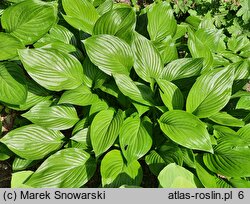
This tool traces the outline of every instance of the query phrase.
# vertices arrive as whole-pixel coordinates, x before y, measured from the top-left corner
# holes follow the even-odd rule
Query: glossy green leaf
[[[24,184],[37,188],[78,188],[82,186],[93,176],[95,172],[96,166],[95,160],[89,154],[83,150],[75,148],[68,148],[59,151],[47,158],[35,172]]]
[[[118,136],[120,129],[121,126],[123,122],[123,114],[121,110],[120,110],[116,113],[114,110],[110,109],[106,110],[104,110],[99,112],[94,118],[91,124],[90,129],[90,136],[92,145],[96,156],[100,155],[109,149],[113,144]]]
[[[227,104],[230,99],[233,81],[234,79],[234,70],[224,69],[216,69],[200,76],[196,81],[189,92],[187,99],[186,106],[187,111],[201,118],[203,118],[211,116],[218,112]]]
[[[133,9],[128,7],[129,8],[119,8],[113,9],[110,11],[101,16],[97,21],[94,27],[93,32],[94,35],[103,34],[108,34],[116,36],[129,42],[131,40],[132,34],[132,30],[134,29],[135,25],[136,17],[135,13]]]
[[[36,49],[27,49],[19,50],[19,56],[26,70],[31,77],[39,84],[49,90],[56,91],[66,90],[70,89],[74,89],[81,85],[83,81],[83,72],[82,67],[79,61],[73,56],[66,53],[54,50],[46,50],[38,48]]]
[[[140,184],[142,180],[142,170],[139,162],[137,161],[136,160],[129,164],[125,164],[124,160],[120,151],[118,150],[112,150],[105,155],[101,163],[101,167],[102,185],[104,187],[109,187],[113,188],[122,186],[123,185],[140,185]]]
[[[26,45],[31,44],[35,42],[48,32],[51,27],[55,23],[57,14],[57,3],[53,2],[45,2],[38,0],[27,0],[20,3],[12,5],[5,10],[1,18],[1,23],[3,28],[9,33],[13,36],[17,38],[21,41]]]
[[[152,4],[149,8],[147,12],[148,22],[147,29],[149,33],[150,39],[153,41],[160,41],[164,39],[165,37],[169,35],[174,36],[175,33],[177,28],[177,23],[173,14],[173,11],[169,3],[164,1],[165,2],[160,2],[156,4]]]
[[[213,62],[213,58],[212,53],[208,46],[203,43],[196,35],[193,31],[189,30],[188,35],[189,35],[188,40],[188,47],[193,58],[204,58],[202,71],[206,72],[207,71],[212,69]]]
[[[163,41],[159,42],[153,42],[155,46],[160,54],[163,64],[166,64],[176,59],[178,59],[178,54],[175,42],[169,34]]]
[[[196,157],[195,165],[196,169],[197,175],[202,184],[207,188],[230,188],[231,186],[224,180],[208,169],[207,169],[202,160],[202,157]]]
[[[77,123],[79,119],[77,115],[76,109],[73,106],[69,105],[56,105],[51,102],[53,101],[46,100],[48,101],[44,101],[37,104],[33,107],[27,112],[21,115],[31,121],[33,123],[50,129],[57,130],[63,130],[68,129],[72,127]]]
[[[141,119],[137,114],[128,118],[124,121],[120,130],[119,136],[119,140],[122,152],[128,163],[130,163],[141,158],[143,156],[149,151],[152,145],[152,124],[149,118],[145,117]]]
[[[33,165],[36,161],[31,160],[18,157],[14,157],[16,158],[14,160],[12,166],[13,171],[17,171],[24,170],[28,168],[32,165],[33,162]]]
[[[195,116],[187,112],[180,110],[173,110],[165,113],[160,117],[159,122],[161,130],[165,133],[167,137],[168,137],[175,142],[185,147],[192,149],[202,150],[204,151],[213,152],[213,150],[210,139],[209,133],[207,132],[205,124],[201,121]]]
[[[162,72],[162,78],[168,80],[168,81],[172,81],[180,79],[187,78],[199,75],[203,66],[203,59],[201,58],[181,58],[183,59],[178,59],[171,62],[167,65],[164,68]]]
[[[35,160],[41,159],[43,158],[52,152],[59,149],[62,145],[62,140],[64,137],[62,133],[58,131],[48,129],[37,125],[32,124],[30,125],[23,126],[21,127],[13,130],[9,132],[4,137],[0,139],[0,142],[4,143],[9,149],[19,156],[26,159]]]
[[[17,172],[12,174],[11,183],[11,188],[30,188],[30,186],[24,184],[24,183],[33,173],[33,171],[19,171],[21,172]]]
[[[209,119],[218,124],[229,126],[236,127],[240,127],[244,126],[245,122],[240,119],[234,117],[229,114],[228,114],[225,112],[219,112],[209,117]]]
[[[97,101],[98,102],[92,104],[90,108],[89,113],[90,116],[95,114],[96,113],[97,113],[103,110],[107,110],[109,108],[108,104],[104,101],[102,100],[101,100]]]
[[[158,177],[159,182],[159,186],[163,188],[195,188],[200,187],[200,185],[199,181],[195,175],[189,171],[184,168],[180,166],[175,164],[176,163],[172,163],[168,165],[160,172],[160,173]]]
[[[244,96],[240,97],[240,98],[238,102],[237,101],[236,109],[241,109],[250,110],[250,96]]]
[[[184,105],[184,98],[181,91],[180,90],[176,85],[166,80],[160,79],[158,79],[157,82],[158,86],[159,84],[160,91],[160,95],[162,100],[165,105],[169,110],[178,109],[182,109]]]
[[[217,144],[214,148],[214,154],[204,154],[203,159],[205,164],[211,171],[223,176],[234,177],[248,177],[250,174],[250,161],[249,163],[250,150],[249,146],[250,146],[249,132],[245,132],[244,134],[238,135],[228,133],[222,134],[217,139]]]
[[[114,4],[113,0],[107,0],[105,1],[99,5],[96,9],[100,16],[101,15],[102,15],[108,12],[113,8],[113,4]]]
[[[116,74],[114,75],[115,81],[120,91],[126,96],[135,101],[149,106],[153,104],[153,96],[152,92],[149,87],[144,84],[136,82],[133,81],[129,76],[122,74]]]
[[[0,32],[0,60],[6,60],[11,59],[17,56],[17,49],[25,48],[21,41],[11,35],[7,33]]]
[[[99,15],[96,10],[94,6],[92,5],[90,1],[86,0],[62,0],[62,2],[63,8],[66,14],[67,15],[63,15],[64,19],[72,26],[77,29],[81,30],[87,33],[92,34],[92,31],[95,23],[99,17]]]
[[[97,66],[104,72],[109,75],[113,74],[114,73],[119,73],[126,74],[128,75],[133,64],[133,60],[132,53],[131,49],[128,44],[124,41],[115,36],[104,34],[93,36],[83,41],[87,53],[91,61]]]
[[[235,188],[250,188],[250,181],[245,179],[237,178],[231,178],[229,181],[231,185]]]
[[[20,67],[16,64],[12,62],[0,62],[0,101],[4,102],[5,103],[17,105],[24,103],[27,97],[27,89],[26,80],[24,75]]]
[[[92,63],[88,57],[87,56],[84,60],[83,65],[83,71],[84,75],[83,78],[84,84],[90,88],[98,88],[102,86],[105,81],[108,77],[109,76],[102,71],[96,66]]]
[[[87,87],[83,85],[82,85],[78,87],[78,88],[66,91],[63,93],[58,103],[59,104],[71,104],[81,106],[87,106],[99,101],[99,99],[98,95],[92,93],[90,89]]]
[[[134,67],[134,68],[136,72],[139,76],[142,79],[148,82],[153,82],[152,80],[160,77],[163,68],[163,64],[159,53],[153,44],[153,43],[143,36],[138,33],[135,32],[133,36],[133,40],[131,45],[135,60]]]

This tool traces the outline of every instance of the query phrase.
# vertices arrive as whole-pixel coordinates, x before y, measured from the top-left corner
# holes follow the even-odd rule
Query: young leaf
[[[88,153],[83,150],[75,148],[68,148],[59,151],[47,158],[29,179],[24,184],[37,188],[78,188],[82,186],[95,174],[96,164],[93,158]]]
[[[160,78],[163,67],[163,64],[159,53],[155,47],[154,47],[153,43],[143,36],[138,33],[134,32],[133,39],[131,47],[135,58],[134,68],[136,72],[140,77],[142,79],[145,81],[152,83],[154,78],[155,79]]]
[[[136,17],[135,13],[133,9],[128,7],[129,8],[117,8],[110,11],[106,13],[98,19],[94,27],[93,32],[94,35],[103,34],[108,34],[116,36],[121,38],[128,42],[131,40],[132,34],[132,30],[134,29],[135,25]]]
[[[176,163],[172,163],[168,165],[160,172],[160,173],[158,177],[159,183],[159,187],[166,188],[195,188],[200,187],[202,186],[196,176],[192,173],[184,168],[180,166],[175,164]]]
[[[133,64],[133,61],[132,52],[128,44],[124,41],[115,36],[104,34],[93,36],[83,41],[87,53],[91,61],[97,66],[104,72],[109,75],[111,75],[111,73],[115,73],[126,74],[128,75]]]
[[[72,106],[68,105],[53,105],[51,101],[47,100],[48,101],[44,101],[37,104],[33,107],[27,112],[21,115],[26,118],[35,124],[51,129],[56,130],[63,130],[68,129],[72,127],[77,123],[79,119],[77,115],[76,109]]]
[[[100,155],[106,151],[112,146],[116,139],[119,133],[123,120],[123,114],[121,110],[119,110],[116,114],[114,110],[110,109],[107,110],[104,110],[99,112],[94,118],[91,124],[90,129],[90,135],[91,141],[96,157],[100,156]]]
[[[46,34],[55,22],[57,17],[57,3],[53,2],[45,2],[38,0],[28,0],[12,5],[5,10],[1,18],[1,22],[3,29],[5,29],[7,33],[9,33],[13,36],[17,38],[21,41],[26,45],[31,44],[35,42],[39,39],[45,34]]]
[[[204,151],[213,152],[212,144],[211,143],[209,133],[207,132],[205,124],[201,121],[195,116],[187,112],[180,110],[173,110],[165,113],[160,117],[159,122],[161,130],[172,140],[177,143],[185,147],[192,149],[202,150]]]
[[[11,35],[7,33],[0,32],[0,60],[6,60],[11,59],[17,56],[17,49],[25,48],[21,41]]]
[[[54,151],[59,149],[62,145],[62,140],[64,137],[62,133],[58,131],[48,129],[37,125],[31,124],[32,125],[23,126],[19,128],[15,129],[11,131],[2,138],[1,137],[0,142],[4,143],[9,149],[19,156],[26,159],[35,160],[41,159],[48,155],[50,153]]]
[[[176,31],[177,27],[177,23],[173,14],[173,11],[169,3],[164,1],[165,2],[161,2],[154,4],[151,5],[147,13],[148,21],[147,29],[149,34],[152,41],[161,41],[170,34],[173,37]]]
[[[197,79],[195,83],[190,90],[188,95],[186,104],[186,108],[188,112],[192,113],[200,118],[203,118],[211,116],[218,112],[227,104],[230,99],[233,81],[234,79],[234,69],[229,69],[223,68],[225,69],[216,69],[202,75]]]
[[[75,89],[83,83],[83,71],[82,67],[80,63],[76,58],[69,54],[55,50],[47,50],[38,48],[36,49],[24,49],[18,51],[20,59],[29,75],[38,83],[42,86],[49,90],[56,91]]]
[[[160,88],[160,95],[162,100],[165,105],[169,110],[178,109],[182,109],[184,105],[184,98],[181,91],[180,90],[176,85],[166,80],[162,79],[158,79],[157,82]]]
[[[114,188],[119,187],[123,185],[140,185],[140,184],[142,180],[142,170],[139,162],[135,160],[129,164],[125,164],[121,153],[119,150],[112,150],[105,155],[101,163],[101,167],[102,185],[104,187],[109,187]]]
[[[58,103],[59,104],[71,104],[81,106],[87,106],[99,101],[99,99],[98,95],[92,93],[90,89],[87,87],[83,85],[82,85],[78,87],[78,88],[66,91],[63,93]]]
[[[232,116],[231,115],[226,113],[227,112],[219,112],[209,117],[209,119],[216,123],[227,126],[238,127],[243,127],[245,123],[241,120]]]
[[[152,145],[152,124],[149,118],[145,117],[141,119],[137,114],[134,116],[132,116],[128,118],[124,121],[122,126],[120,130],[119,139],[120,144],[122,152],[126,159],[128,163],[128,164],[135,160],[137,160],[146,154],[150,149]]]
[[[183,59],[178,59],[171,62],[167,65],[164,68],[162,72],[162,77],[160,77],[169,81],[172,81],[180,79],[187,78],[199,75],[203,65],[203,59],[201,58],[181,58]]]
[[[16,64],[12,62],[0,62],[0,101],[4,102],[5,103],[17,105],[24,103],[27,97],[27,89],[26,80],[24,75],[20,67]]]
[[[119,89],[124,95],[137,102],[141,103],[145,105],[150,106],[154,103],[153,96],[152,92],[149,87],[148,88],[145,84],[139,83],[134,82],[129,76],[122,74],[114,74],[114,77],[117,85]]]
[[[92,31],[95,23],[99,17],[99,15],[96,10],[95,8],[90,1],[86,0],[62,0],[62,2],[63,8],[66,14],[67,15],[63,15],[64,19],[72,26],[77,29],[81,30],[87,33],[92,34]]]

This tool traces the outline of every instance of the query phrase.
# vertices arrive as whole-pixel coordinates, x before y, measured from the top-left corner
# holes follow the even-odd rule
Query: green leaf
[[[236,109],[239,109],[250,110],[250,96],[244,96],[240,97],[240,98],[238,102],[237,101]]]
[[[24,75],[20,67],[16,64],[12,62],[0,62],[0,101],[4,102],[5,103],[17,105],[24,103],[27,97],[27,89],[26,80]]]
[[[87,33],[92,34],[92,31],[95,23],[99,17],[99,15],[96,10],[94,6],[92,5],[90,1],[86,0],[62,0],[62,2],[63,8],[66,14],[67,15],[63,15],[64,19],[72,26],[77,29],[81,30]]]
[[[33,107],[27,112],[21,115],[24,117],[29,120],[33,123],[50,129],[57,130],[63,130],[68,129],[72,127],[77,123],[79,119],[77,115],[76,109],[72,106],[68,105],[54,105],[52,101],[46,100],[48,101],[44,101],[37,104]]]
[[[158,79],[157,82],[160,88],[160,95],[162,100],[165,105],[169,110],[178,109],[182,109],[184,105],[184,98],[181,91],[180,90],[176,85],[166,80],[162,79]]]
[[[105,1],[96,8],[96,9],[100,16],[101,15],[102,15],[108,12],[113,8],[113,4],[114,4],[113,0],[107,0]]]
[[[128,42],[131,40],[132,34],[132,30],[134,30],[135,25],[136,17],[135,13],[133,9],[128,7],[129,8],[117,8],[110,11],[101,16],[97,21],[94,27],[93,32],[94,35],[103,34],[108,34],[116,36]]]
[[[101,170],[102,186],[106,188],[108,187],[115,188],[119,187],[123,185],[137,185],[139,186],[142,180],[142,170],[139,162],[135,160],[131,163],[127,165],[125,163],[122,156],[121,152],[118,150],[112,150],[105,155],[101,163]]]
[[[119,136],[119,140],[122,152],[128,163],[128,164],[143,157],[150,149],[152,145],[152,124],[149,118],[146,117],[140,118],[137,113],[136,115],[132,116],[128,118],[124,121],[120,130]]]
[[[237,178],[231,178],[229,181],[231,185],[235,188],[250,188],[250,181],[245,179]]]
[[[145,81],[152,83],[153,81],[151,80],[160,78],[163,67],[163,63],[162,63],[160,55],[156,48],[154,47],[153,43],[143,36],[138,33],[134,32],[132,45],[131,45],[135,60],[134,67],[135,70],[139,77]]]
[[[216,69],[202,75],[197,79],[195,83],[190,90],[187,98],[186,107],[187,111],[201,118],[203,118],[211,116],[218,112],[227,104],[230,99],[233,81],[234,79],[234,69],[227,69]]]
[[[150,6],[147,12],[148,22],[147,29],[151,40],[154,41],[162,41],[166,36],[170,35],[173,37],[176,31],[177,27],[177,23],[173,14],[173,11],[169,3],[164,1],[165,2],[161,2],[154,4],[150,5]]]
[[[133,64],[133,58],[131,49],[128,44],[124,41],[115,36],[104,34],[100,34],[102,35],[98,35],[90,37],[83,41],[87,53],[90,60],[104,72],[109,75],[110,75],[114,73],[126,74],[128,75]]]
[[[37,125],[32,124],[30,125],[22,126],[22,127],[15,129],[11,131],[2,138],[1,137],[0,142],[4,143],[9,149],[19,156],[26,159],[35,160],[41,159],[43,158],[52,152],[59,149],[62,145],[62,140],[64,137],[62,133],[58,131],[48,129]]]
[[[28,168],[33,164],[37,162],[35,161],[26,159],[18,157],[15,157],[14,161],[13,162],[12,167],[13,171],[17,171],[24,170]]]
[[[17,56],[17,49],[25,48],[21,41],[11,35],[7,33],[0,32],[0,60],[6,60],[11,59]]]
[[[159,122],[161,130],[172,140],[177,143],[185,147],[192,149],[202,150],[204,151],[213,152],[213,150],[210,139],[209,133],[207,132],[205,124],[201,121],[195,116],[187,112],[180,110],[173,110],[165,113],[160,117]]]
[[[175,42],[169,34],[163,41],[159,42],[153,42],[155,46],[160,54],[163,64],[166,64],[176,59],[178,59],[178,54]]]
[[[82,85],[78,87],[78,88],[66,91],[63,93],[58,103],[59,104],[71,104],[81,106],[87,106],[99,101],[99,99],[98,95],[92,93],[90,89],[87,87],[83,85]]]
[[[31,77],[38,83],[42,86],[49,90],[56,91],[74,89],[81,85],[83,81],[83,72],[81,64],[76,58],[69,54],[55,50],[46,50],[39,48],[35,49],[27,49],[19,50],[19,56],[26,70]]]
[[[90,88],[98,88],[102,86],[105,81],[108,77],[108,75],[107,75],[103,72],[96,66],[92,63],[88,57],[87,56],[84,60],[83,64],[83,68],[84,78],[83,77],[84,84]]]
[[[195,162],[195,166],[198,178],[199,178],[203,185],[207,188],[231,188],[231,186],[224,180],[220,178],[215,174],[208,169],[206,167],[203,162],[202,157],[197,156]]]
[[[24,183],[33,173],[33,171],[19,171],[21,172],[17,172],[12,174],[11,183],[11,188],[30,188],[30,186],[24,184]]]
[[[1,18],[2,27],[8,33],[17,38],[21,41],[26,45],[31,44],[35,42],[48,32],[51,27],[55,23],[57,15],[57,3],[53,2],[49,2],[49,3],[38,0],[27,0],[20,3],[12,5],[5,10]]]
[[[203,43],[196,35],[193,31],[189,30],[188,35],[189,35],[188,40],[188,47],[193,58],[204,58],[202,72],[205,72],[212,69],[213,62],[213,58],[212,53],[208,46]]]
[[[244,126],[245,122],[240,119],[234,117],[229,114],[228,114],[225,112],[219,112],[209,117],[209,119],[218,124],[229,126],[236,127],[240,127]]]
[[[153,94],[149,87],[148,87],[144,84],[137,82],[137,83],[132,80],[129,76],[122,74],[114,74],[115,81],[120,91],[126,96],[135,101],[145,105],[150,106],[154,103],[153,96]]]
[[[96,166],[95,160],[89,154],[83,150],[75,148],[68,148],[59,151],[52,155],[41,164],[41,165],[29,179],[24,184],[37,188],[78,188],[82,186],[93,176],[95,172]]]
[[[194,174],[184,168],[180,166],[175,164],[176,163],[172,163],[168,165],[160,172],[160,173],[158,177],[159,183],[159,187],[166,188],[196,188],[201,186],[200,182]]]
[[[250,150],[249,145],[250,147],[249,131],[244,133],[243,132],[239,135],[227,133],[221,134],[217,139],[217,144],[214,148],[214,154],[204,154],[203,159],[206,166],[213,172],[220,175],[231,177],[250,177],[250,161],[249,163]]]
[[[81,144],[81,148],[85,150],[87,150],[91,148],[90,133],[89,129],[91,128],[87,127],[85,128],[80,130],[75,133],[70,139],[77,142]]]
[[[177,59],[171,62],[167,65],[164,68],[162,72],[162,78],[168,80],[168,81],[172,81],[180,79],[187,78],[199,75],[203,65],[203,59],[201,58],[184,58],[180,59]]]
[[[121,110],[119,110],[116,114],[114,110],[110,109],[106,110],[104,110],[99,112],[94,118],[91,124],[90,129],[90,135],[91,141],[96,157],[99,156],[110,148],[114,143],[119,134],[120,128],[123,122],[123,114]]]

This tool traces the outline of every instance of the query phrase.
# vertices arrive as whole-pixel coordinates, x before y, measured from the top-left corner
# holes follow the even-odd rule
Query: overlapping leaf
[[[52,130],[36,125],[32,124],[32,125],[23,126],[19,128],[15,129],[11,131],[6,135],[2,138],[1,137],[0,142],[4,143],[9,149],[22,158],[34,160],[41,159],[43,158],[52,152],[59,149],[62,145],[63,144],[62,140],[64,137],[62,133],[58,131]]]
[[[1,22],[2,26],[8,33],[22,41],[25,45],[34,43],[39,39],[45,34],[46,34],[55,22],[57,15],[57,4],[54,2],[45,2],[38,0],[27,0],[9,7],[5,10],[1,18]]]
[[[72,89],[76,88],[82,84],[83,80],[83,70],[81,65],[79,61],[73,56],[66,53],[55,50],[48,50],[42,49],[36,48],[38,49],[27,49],[19,50],[19,56],[26,70],[31,77],[39,84],[49,90],[58,91]]]
[[[67,148],[69,149],[64,149],[57,152],[44,161],[41,165],[29,179],[25,183],[26,185],[37,188],[78,188],[82,186],[92,177],[94,173],[96,168],[96,164],[93,158],[88,153],[83,150],[75,148]]]
[[[76,109],[73,106],[69,105],[53,105],[51,101],[47,100],[48,101],[44,101],[37,104],[33,107],[27,112],[21,115],[26,118],[35,124],[51,129],[58,130],[63,130],[68,129],[72,127],[77,123],[79,119],[77,115]]]

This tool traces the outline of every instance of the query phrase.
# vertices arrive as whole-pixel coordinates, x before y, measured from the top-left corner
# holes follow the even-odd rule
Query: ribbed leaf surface
[[[41,159],[48,155],[50,153],[54,151],[59,149],[62,145],[62,140],[64,137],[62,133],[58,131],[48,129],[37,125],[31,124],[32,125],[23,126],[19,128],[15,129],[11,131],[6,135],[2,138],[0,139],[0,143],[1,142],[8,146],[9,149],[19,156],[25,158],[25,159],[36,160]]]

